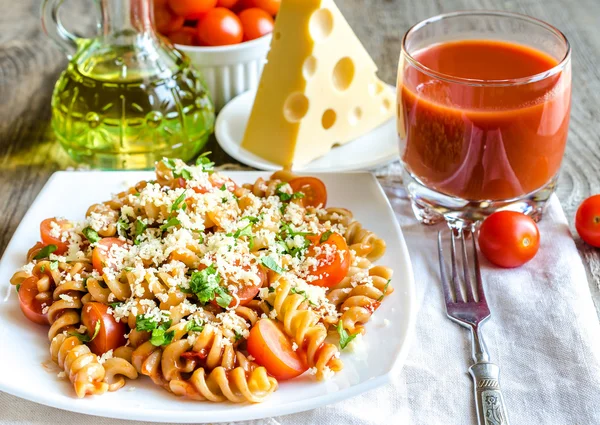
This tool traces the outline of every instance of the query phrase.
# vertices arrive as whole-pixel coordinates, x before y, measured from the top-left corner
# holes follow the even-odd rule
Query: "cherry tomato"
[[[258,8],[249,8],[239,13],[239,18],[242,24],[244,36],[244,41],[252,40],[263,36],[273,31],[274,23],[272,16],[263,10]]]
[[[236,294],[239,299],[239,305],[243,306],[247,304],[255,298],[259,291],[267,282],[267,274],[263,266],[259,264],[257,265],[258,271],[257,275],[260,281],[258,285],[254,285],[249,282],[245,282],[241,283],[233,280],[228,280],[225,286],[234,285],[238,288]],[[236,300],[233,298],[228,307],[232,307],[236,305]],[[214,306],[219,306],[215,299],[211,300],[211,302]],[[247,271],[250,271],[250,266],[243,266],[242,268]],[[205,268],[201,263],[199,270]]]
[[[289,183],[292,188],[294,193],[301,192],[305,195],[302,199],[304,207],[310,206],[317,207],[320,206],[325,208],[327,200],[327,192],[325,184],[320,179],[313,177],[299,177],[291,180]]]
[[[112,238],[104,238],[99,241],[96,246],[93,250],[92,257],[92,262],[94,269],[101,273],[102,273],[110,254],[110,250],[113,245],[116,245],[120,247],[126,245],[126,242],[118,238],[110,237]]]
[[[169,34],[168,37],[172,43],[182,45],[194,45],[198,44],[197,39],[197,31],[195,28],[187,27],[183,27],[176,31]]]
[[[87,345],[94,354],[101,355],[112,349],[125,345],[126,341],[124,336],[127,331],[123,322],[117,322],[113,316],[107,312],[108,306],[104,304],[96,302],[89,302],[83,306],[81,318],[83,324],[87,329],[87,333],[90,338],[94,337],[97,322],[100,321],[100,327],[98,332],[95,337]]]
[[[249,337],[247,341],[247,349],[250,355],[254,357],[257,363],[265,367],[270,375],[279,380],[285,380],[294,378],[302,374],[308,369],[301,349],[293,350],[291,341],[278,326],[275,322],[269,319],[261,319],[254,324],[250,331]]]
[[[168,4],[171,10],[177,15],[183,17],[188,20],[194,20],[199,19],[208,11],[216,6],[218,0],[168,0]]]
[[[261,9],[262,9],[271,15],[274,16],[278,13],[280,7],[281,1],[282,0],[252,0],[253,7],[257,7]]]
[[[325,287],[331,287],[337,285],[347,275],[350,264],[350,253],[345,239],[339,233],[331,233],[324,242],[321,243],[321,239],[325,237],[325,234],[314,236],[309,236],[308,239],[312,242],[307,255],[312,257],[316,257],[318,263],[314,270],[310,269],[310,274],[318,279],[309,282],[310,284]]]
[[[595,247],[600,247],[600,195],[595,195],[586,199],[579,207],[576,214],[576,229],[582,239],[588,244]]]
[[[237,44],[243,41],[243,34],[242,25],[239,18],[232,12],[225,8],[218,7],[208,11],[198,24],[198,37],[201,44],[207,46],[215,46]]]
[[[238,3],[238,0],[217,0],[217,7],[222,7],[226,8],[231,9]]]
[[[24,315],[32,322],[43,325],[49,325],[49,322],[47,314],[42,313],[43,309],[42,302],[35,298],[39,292],[37,286],[37,277],[31,276],[23,281],[20,285],[18,290],[18,294],[20,307]]]
[[[58,248],[53,253],[57,255],[60,255],[66,252],[68,248],[68,242],[64,241],[65,242],[61,241],[62,233],[73,226],[66,220],[61,220],[54,218],[49,218],[42,221],[40,225],[40,231],[42,242],[46,245],[54,245]],[[53,230],[57,224],[60,228],[61,236],[56,237],[52,236]],[[53,223],[57,223],[54,226]]]
[[[489,261],[501,267],[510,268],[521,266],[532,259],[538,251],[540,238],[538,227],[534,221],[529,217],[521,213],[512,211],[500,211],[491,215],[485,219],[480,228],[479,235],[479,246],[481,251]]]
[[[168,34],[176,31],[182,28],[186,19],[182,16],[178,16],[165,5],[155,5],[154,10],[155,24],[157,31],[163,34]]]

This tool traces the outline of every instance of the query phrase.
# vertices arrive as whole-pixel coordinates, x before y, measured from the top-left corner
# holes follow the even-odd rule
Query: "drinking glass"
[[[440,15],[421,22],[410,28],[403,38],[398,73],[398,129],[401,159],[404,167],[404,183],[411,200],[415,215],[422,223],[432,224],[445,219],[450,222],[473,223],[500,209],[517,210],[540,220],[545,204],[555,189],[567,138],[571,100],[571,62],[570,45],[563,33],[545,22],[520,14],[486,11],[469,11]],[[532,52],[551,61],[548,68],[530,75],[514,75],[510,66],[489,70],[490,77],[479,78],[452,70],[466,64],[453,62],[453,57],[445,57],[447,68],[441,71],[436,60],[423,63],[427,50],[446,43],[474,43],[487,43],[491,48],[500,43]],[[483,56],[468,58],[474,69],[487,64],[477,63]]]

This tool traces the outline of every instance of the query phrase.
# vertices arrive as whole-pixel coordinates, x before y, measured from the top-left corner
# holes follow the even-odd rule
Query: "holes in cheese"
[[[309,33],[314,41],[319,43],[325,41],[329,36],[333,30],[334,24],[333,15],[330,10],[325,8],[322,8],[315,11],[312,15],[309,22]]]
[[[317,59],[313,56],[311,55],[306,58],[303,65],[303,75],[306,80],[310,79],[316,72],[317,66]]]
[[[344,91],[348,89],[354,79],[355,69],[354,62],[350,57],[346,56],[339,60],[336,64],[334,68],[332,76],[333,84],[336,89],[340,91]]]
[[[363,112],[361,108],[359,107],[354,107],[350,112],[348,118],[349,123],[354,126],[355,125],[359,122],[362,117]]]
[[[323,113],[322,118],[322,125],[325,130],[329,129],[335,124],[337,117],[337,116],[336,112],[332,109],[328,109]]]
[[[306,114],[308,110],[309,104],[309,100],[304,94],[299,92],[296,92],[289,95],[286,100],[284,104],[284,109],[283,111],[285,119],[290,122],[299,122]]]
[[[392,103],[389,98],[384,98],[382,102],[382,107],[381,112],[384,113],[388,113],[392,107]]]

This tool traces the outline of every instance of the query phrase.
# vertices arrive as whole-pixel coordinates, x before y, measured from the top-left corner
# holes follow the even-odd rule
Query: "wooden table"
[[[394,84],[401,38],[410,25],[428,17],[444,12],[468,9],[500,9],[524,13],[551,23],[565,32],[573,47],[573,66],[574,84],[572,114],[569,140],[558,191],[558,195],[572,227],[576,242],[588,272],[590,289],[600,316],[600,251],[584,244],[577,236],[573,226],[574,214],[579,203],[589,195],[600,192],[600,153],[597,148],[600,130],[600,41],[597,32],[600,19],[600,2],[596,0],[385,0],[336,0],[338,5],[380,68],[380,76],[389,83]],[[58,75],[66,66],[66,58],[42,33],[39,18],[40,0],[0,0],[0,99],[0,229],[0,255],[4,250],[21,219],[52,172],[74,165],[56,143],[49,128],[51,91]],[[63,18],[68,28],[90,35],[94,19],[91,1],[69,0]],[[217,163],[235,162],[212,141],[209,147],[214,153]],[[66,193],[66,197],[78,195]]]

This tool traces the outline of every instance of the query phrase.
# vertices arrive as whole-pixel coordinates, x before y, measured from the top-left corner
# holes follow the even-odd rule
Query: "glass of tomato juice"
[[[404,35],[398,71],[398,126],[401,159],[404,166],[404,183],[412,202],[414,213],[421,222],[431,224],[445,219],[451,222],[477,222],[498,209],[512,209],[540,218],[546,202],[554,192],[567,138],[571,100],[571,56],[569,43],[563,33],[547,23],[520,14],[486,11],[470,11],[440,15],[416,24]]]

